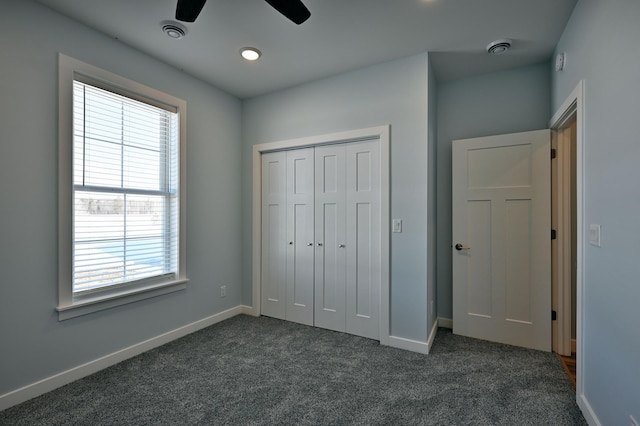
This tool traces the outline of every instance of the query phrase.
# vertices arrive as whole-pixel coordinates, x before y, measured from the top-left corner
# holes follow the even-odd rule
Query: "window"
[[[184,154],[184,102],[70,58],[60,55],[60,213],[60,263],[59,304],[60,320],[180,289],[185,287],[184,260],[184,169],[181,165],[181,158]]]

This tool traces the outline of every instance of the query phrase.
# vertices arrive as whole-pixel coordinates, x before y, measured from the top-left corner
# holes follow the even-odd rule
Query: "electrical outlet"
[[[640,426],[640,425],[636,419],[635,419],[633,415],[630,415],[630,426]]]
[[[226,293],[227,289],[226,285],[220,287],[220,297],[224,298],[225,296],[226,298]]]

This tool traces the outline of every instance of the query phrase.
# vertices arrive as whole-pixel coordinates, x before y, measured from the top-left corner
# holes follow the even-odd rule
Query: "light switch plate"
[[[396,219],[395,218],[392,222],[393,230],[394,233],[401,233],[402,231],[402,220]]]
[[[601,226],[597,224],[591,224],[589,230],[589,244],[598,247],[602,246],[601,245]]]

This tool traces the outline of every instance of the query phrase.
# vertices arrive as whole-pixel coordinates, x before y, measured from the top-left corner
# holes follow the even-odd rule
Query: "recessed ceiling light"
[[[250,61],[255,61],[260,58],[261,54],[261,53],[258,49],[251,47],[245,47],[240,50],[241,57],[242,56],[245,60]]]
[[[171,21],[165,21],[161,23],[162,30],[165,34],[171,38],[176,39],[180,39],[186,36],[188,30],[183,25],[177,22]]]

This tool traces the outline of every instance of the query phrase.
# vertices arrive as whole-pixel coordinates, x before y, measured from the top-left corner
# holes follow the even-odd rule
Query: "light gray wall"
[[[346,73],[286,90],[247,100],[243,104],[243,213],[244,303],[251,304],[251,221],[252,171],[251,156],[252,146],[256,144],[389,124],[391,128],[391,217],[403,220],[403,232],[391,236],[391,335],[425,342],[427,333],[427,139],[427,102],[428,58],[426,54],[416,56]]]
[[[237,305],[241,303],[240,224],[240,159],[241,105],[240,101],[201,82],[31,1],[1,0],[0,5],[0,100],[0,268],[2,275],[0,286],[0,395]],[[184,99],[188,105],[188,195],[187,266],[191,281],[186,290],[58,323],[56,311],[57,297],[57,51]],[[222,283],[228,286],[228,298],[219,299],[219,287]]]
[[[640,324],[638,304],[640,300],[640,264],[638,257],[640,194],[640,143],[638,133],[640,86],[638,79],[640,72],[640,3],[636,0],[579,0],[556,50],[567,53],[567,67],[562,73],[552,72],[552,111],[556,111],[582,78],[585,82],[584,163],[584,228],[580,231],[586,240],[589,224],[600,224],[602,228],[602,247],[584,246],[583,340],[584,346],[584,394],[602,425],[628,425],[630,413],[640,422],[640,368]]]
[[[451,275],[452,271],[451,210],[451,140],[527,131],[547,128],[550,115],[550,81],[548,64],[539,64],[440,84],[438,88],[437,107],[437,204],[436,208],[437,226],[437,303],[438,317],[452,319],[452,286]]]

